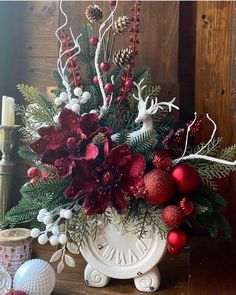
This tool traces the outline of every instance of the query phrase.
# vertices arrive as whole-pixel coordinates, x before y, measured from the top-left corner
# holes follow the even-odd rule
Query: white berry
[[[79,100],[75,98],[72,98],[69,102],[68,104],[71,105],[78,104]]]
[[[46,225],[46,230],[49,232],[51,232],[53,227],[53,224],[51,223]]]
[[[43,222],[43,220],[45,216],[45,214],[38,214],[37,219],[39,222]]]
[[[78,113],[80,110],[80,105],[79,104],[76,104],[72,105],[72,110],[73,112]]]
[[[66,102],[68,99],[68,94],[66,92],[62,92],[59,97],[63,102]]]
[[[66,104],[65,108],[69,109],[70,111],[72,106],[70,104]]]
[[[81,96],[83,92],[81,88],[77,87],[74,89],[74,94],[78,97],[80,97]]]
[[[43,218],[43,222],[46,226],[47,225],[52,223],[52,216],[49,214],[47,215]]]
[[[59,238],[59,243],[63,245],[67,243],[68,242],[68,238],[65,234],[61,234]]]
[[[53,235],[57,235],[59,233],[59,229],[57,225],[54,225],[52,229],[52,231]]]
[[[42,245],[46,244],[48,241],[48,236],[45,234],[43,234],[39,236],[38,239],[38,243]]]
[[[46,209],[41,209],[39,212],[39,214],[44,214],[48,213],[48,210]]]
[[[63,218],[64,218],[64,214],[66,210],[67,209],[61,209],[60,212],[60,217]]]
[[[88,92],[84,92],[82,96],[83,99],[87,101],[88,100],[91,98],[91,94]]]
[[[80,101],[81,104],[84,104],[88,101],[86,99],[82,98]]]
[[[62,104],[63,102],[60,97],[56,97],[54,100],[54,103],[58,106]]]
[[[92,110],[88,113],[95,113],[96,115],[97,111],[96,110]]]
[[[53,246],[55,246],[59,244],[59,240],[58,236],[52,236],[50,239],[50,244]]]
[[[31,231],[31,237],[35,238],[39,237],[40,233],[40,230],[37,228],[33,228]]]
[[[67,209],[64,213],[64,218],[67,219],[71,219],[72,217],[72,211],[68,209],[68,211]]]
[[[58,124],[59,122],[59,116],[57,115],[56,114],[53,118],[54,122]]]

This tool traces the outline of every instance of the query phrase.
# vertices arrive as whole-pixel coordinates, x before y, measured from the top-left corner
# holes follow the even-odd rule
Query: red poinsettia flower
[[[64,108],[59,115],[59,122],[58,126],[41,127],[38,131],[40,138],[30,144],[31,149],[41,157],[42,163],[52,165],[56,168],[57,173],[60,178],[64,178],[69,175],[71,175],[75,164],[75,160],[81,157],[89,158],[96,158],[99,153],[99,149],[97,145],[93,143],[94,138],[99,134],[104,134],[104,151],[105,157],[108,152],[108,148],[111,143],[110,136],[111,132],[110,129],[103,127],[99,128],[99,122],[97,114],[87,114],[80,116],[68,109]]]
[[[102,214],[110,206],[115,208],[121,214],[127,207],[127,198],[132,195],[133,186],[142,185],[143,181],[142,177],[145,169],[145,161],[143,156],[138,154],[131,154],[127,145],[121,145],[112,149],[103,162],[101,162],[97,159],[91,159],[81,158],[75,161],[76,165],[76,175],[65,192],[65,196],[70,199],[77,199],[86,193],[86,195],[83,205],[84,212],[88,215],[95,214]]]

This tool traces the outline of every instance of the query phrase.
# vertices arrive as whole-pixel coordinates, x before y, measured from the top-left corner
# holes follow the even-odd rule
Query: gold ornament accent
[[[132,62],[133,58],[133,53],[132,49],[126,48],[115,52],[113,56],[113,60],[114,64],[120,67],[125,66],[123,65],[128,64]]]
[[[112,27],[115,32],[115,33],[120,34],[124,33],[128,28],[131,22],[129,17],[125,16],[122,16],[118,17],[118,19],[114,21],[114,23]]]
[[[85,14],[88,20],[92,23],[96,21],[98,21],[103,18],[103,13],[101,9],[98,5],[89,5],[86,9]]]

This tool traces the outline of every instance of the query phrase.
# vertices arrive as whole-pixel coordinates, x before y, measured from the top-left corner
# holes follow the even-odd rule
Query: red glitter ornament
[[[193,202],[193,201],[186,197],[180,200],[179,205],[181,208],[183,212],[183,213],[186,217],[190,216],[193,212],[195,208],[195,206]]]
[[[168,249],[171,254],[179,254],[184,247],[186,246],[188,241],[187,236],[185,232],[181,230],[172,230],[168,233],[167,237]]]
[[[185,164],[181,163],[183,164],[178,164],[172,169],[171,174],[173,178],[177,188],[180,192],[185,193],[191,193],[199,186],[200,182],[198,172],[193,168],[187,164]]]
[[[162,217],[165,224],[170,227],[178,227],[182,224],[184,219],[184,215],[182,209],[178,206],[174,205],[170,205],[165,208],[164,209],[162,213]]]
[[[100,65],[100,67],[101,71],[106,72],[108,72],[110,69],[110,64],[106,62],[102,62]]]
[[[174,183],[172,178],[170,174],[163,170],[159,169],[153,169],[145,174],[143,179],[146,187],[148,191],[147,193],[146,200],[149,204],[158,205],[164,203],[168,201],[173,197],[174,189]]]
[[[161,151],[157,151],[153,153],[153,160],[152,162],[154,167],[158,169],[163,169],[167,171],[171,171],[170,170],[172,166],[172,160],[168,153]]]
[[[27,172],[28,177],[33,178],[34,178],[38,176],[38,168],[36,167],[32,167],[28,169]]]

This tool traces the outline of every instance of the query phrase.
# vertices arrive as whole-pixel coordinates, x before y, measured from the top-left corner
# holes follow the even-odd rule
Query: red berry
[[[111,6],[115,6],[116,4],[116,0],[108,0],[109,5]]]
[[[102,62],[100,65],[100,69],[104,72],[108,72],[110,69],[110,64],[106,62]]]
[[[131,90],[133,87],[133,81],[129,79],[129,81],[128,79],[125,83],[125,87],[128,89],[126,90]]]
[[[104,87],[104,89],[106,93],[110,93],[114,91],[114,85],[111,83],[107,83]]]
[[[96,75],[93,79],[93,83],[96,85],[99,85],[98,77]]]
[[[7,293],[5,294],[8,295],[29,295],[23,291],[18,290],[20,291],[14,290],[12,290]]]
[[[36,184],[37,183],[37,179],[36,178],[32,178],[30,181],[31,184]]]
[[[28,169],[27,173],[28,177],[33,178],[38,176],[38,168],[36,167],[32,167]]]
[[[165,224],[170,227],[178,227],[182,224],[184,219],[184,215],[182,209],[178,206],[174,205],[170,205],[165,208],[164,209],[162,213],[162,217]]]
[[[97,37],[92,37],[90,40],[90,44],[94,46],[97,46],[98,41],[99,41]]]

